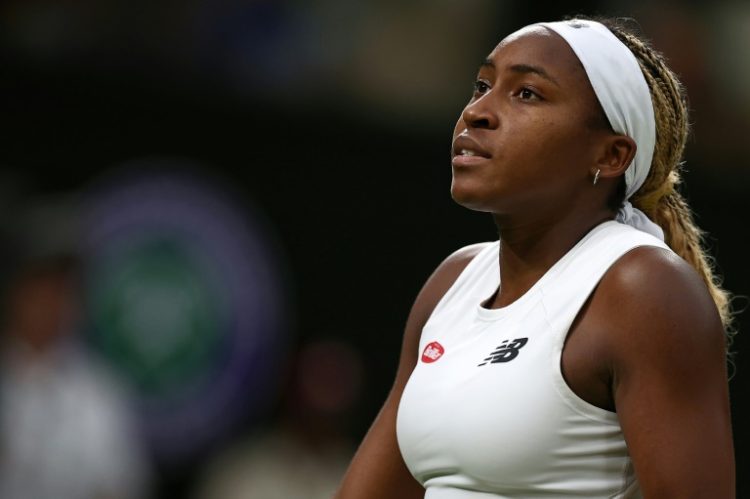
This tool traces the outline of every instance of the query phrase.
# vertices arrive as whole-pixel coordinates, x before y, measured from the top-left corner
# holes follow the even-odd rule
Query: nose
[[[467,127],[476,128],[482,128],[493,129],[498,127],[499,123],[499,119],[496,108],[492,105],[490,97],[492,95],[488,93],[483,95],[479,98],[470,102],[464,109],[462,113],[462,118]]]

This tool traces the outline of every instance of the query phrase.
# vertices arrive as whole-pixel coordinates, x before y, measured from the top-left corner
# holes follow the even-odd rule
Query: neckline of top
[[[612,220],[608,220],[596,226],[587,233],[558,260],[521,296],[514,301],[507,305],[499,308],[485,308],[482,304],[488,300],[499,291],[500,283],[499,267],[490,297],[483,296],[476,304],[477,316],[481,319],[491,321],[499,320],[515,310],[519,309],[523,304],[527,302],[543,288],[544,284],[557,274],[573,256],[582,245],[597,233],[612,224],[619,224],[619,222]],[[497,266],[499,263],[497,258],[493,258],[493,264]],[[498,252],[500,243],[498,240],[496,247]]]

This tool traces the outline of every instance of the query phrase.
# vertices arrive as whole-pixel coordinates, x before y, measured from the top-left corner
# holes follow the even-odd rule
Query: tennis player
[[[688,116],[684,89],[661,55],[640,38],[613,21],[574,20],[530,25],[504,38],[480,66],[473,95],[458,119],[453,136],[451,195],[456,202],[472,210],[493,214],[500,240],[466,247],[447,257],[425,284],[408,318],[399,368],[392,391],[354,458],[337,495],[340,499],[389,498],[469,499],[574,498],[733,498],[735,477],[726,370],[726,331],[731,320],[727,294],[718,284],[701,243],[701,233],[677,188],[688,129]]]

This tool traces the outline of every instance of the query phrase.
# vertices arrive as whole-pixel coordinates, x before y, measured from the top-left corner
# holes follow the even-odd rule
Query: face
[[[560,210],[591,186],[591,176],[602,132],[592,125],[601,111],[587,76],[572,50],[560,36],[542,26],[525,28],[507,37],[494,49],[479,70],[472,97],[459,118],[453,134],[452,163],[453,176],[451,190],[452,196],[458,203],[471,209],[503,214],[542,209]]]

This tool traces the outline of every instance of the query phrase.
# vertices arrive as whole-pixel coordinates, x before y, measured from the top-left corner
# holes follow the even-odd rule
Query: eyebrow
[[[558,81],[554,78],[545,70],[541,67],[527,64],[515,64],[508,67],[509,70],[520,74],[528,74],[530,73],[535,74],[545,79],[558,86],[560,86]],[[487,58],[481,63],[480,67],[488,67],[495,68],[495,64],[491,59]]]

